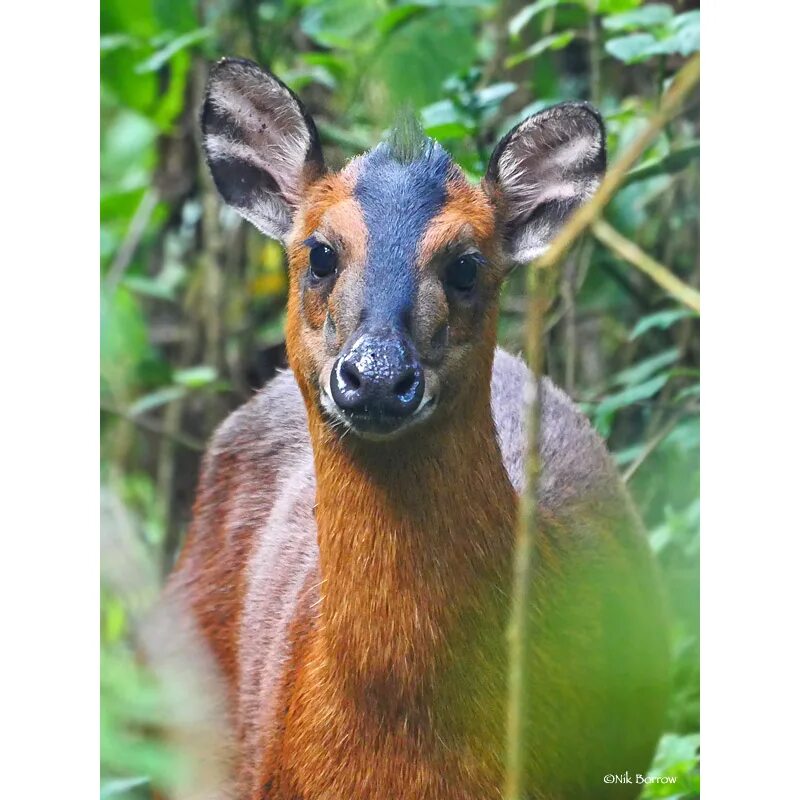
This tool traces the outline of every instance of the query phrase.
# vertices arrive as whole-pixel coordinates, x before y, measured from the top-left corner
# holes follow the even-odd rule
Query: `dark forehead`
[[[395,152],[389,144],[383,143],[363,157],[353,194],[362,208],[366,224],[373,238],[392,234],[395,228],[403,229],[407,238],[418,239],[432,218],[441,210],[446,198],[446,180],[453,161],[438,143],[427,140],[414,157],[403,157]]]
[[[447,178],[452,165],[451,159],[439,144],[424,138],[414,148],[398,149],[385,142],[362,158],[353,193],[360,206],[367,232],[366,285],[370,297],[383,314],[401,314],[412,304],[416,281],[415,261],[419,244],[432,219],[442,210],[447,198]]]

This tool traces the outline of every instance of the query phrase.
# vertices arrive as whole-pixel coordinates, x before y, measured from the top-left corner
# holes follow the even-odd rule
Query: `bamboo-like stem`
[[[645,129],[611,167],[591,201],[576,211],[542,256],[533,263],[528,273],[527,358],[534,375],[534,385],[528,419],[528,444],[527,483],[521,498],[514,568],[514,581],[509,636],[509,652],[506,774],[504,800],[522,800],[525,796],[529,749],[528,724],[528,688],[530,681],[528,657],[531,649],[530,608],[531,584],[536,562],[536,539],[538,527],[537,491],[541,465],[539,452],[540,400],[539,384],[543,363],[544,318],[547,307],[547,282],[578,237],[588,229],[624,182],[630,169],[679,108],[686,95],[696,86],[699,79],[699,54],[682,66]]]
[[[695,312],[700,314],[700,295],[698,291],[675,276],[668,268],[657,261],[631,241],[618,232],[604,220],[598,219],[592,225],[592,232],[597,239],[622,258],[634,266],[649,277],[669,294]]]
[[[530,645],[531,605],[530,601],[534,570],[538,507],[537,491],[541,467],[539,454],[540,408],[541,399],[540,380],[544,363],[544,338],[545,316],[549,301],[548,274],[543,271],[531,269],[527,277],[529,301],[526,351],[533,374],[528,423],[528,458],[526,466],[526,487],[521,496],[514,565],[512,605],[509,632],[509,685],[507,715],[507,754],[505,800],[523,800],[525,793],[527,760],[528,690],[530,679],[528,672],[528,653]]]

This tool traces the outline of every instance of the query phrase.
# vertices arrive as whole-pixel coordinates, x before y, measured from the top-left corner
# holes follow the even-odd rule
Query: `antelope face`
[[[320,406],[330,419],[367,438],[393,437],[456,405],[460,391],[466,391],[476,378],[469,370],[476,350],[492,351],[494,311],[502,274],[494,239],[494,213],[485,192],[469,186],[461,171],[441,148],[410,127],[403,142],[392,140],[350,163],[341,173],[323,179],[303,204],[290,237],[291,264],[303,347],[299,362],[311,367],[309,379],[317,385]]]
[[[594,191],[605,164],[604,134],[598,115],[585,105],[563,104],[524,121],[499,142],[481,186],[472,186],[439,144],[427,138],[415,122],[406,119],[384,142],[337,173],[325,172],[317,131],[295,96],[280,81],[247,61],[221,61],[212,71],[203,116],[204,145],[213,176],[224,198],[262,231],[284,242],[289,255],[291,285],[287,337],[290,361],[312,412],[319,412],[334,427],[341,426],[366,439],[392,439],[433,420],[461,419],[478,398],[488,403],[499,289],[511,266],[539,255],[570,212]]]

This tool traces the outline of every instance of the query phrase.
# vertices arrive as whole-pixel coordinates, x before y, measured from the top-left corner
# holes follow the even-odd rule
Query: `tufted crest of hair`
[[[509,258],[516,263],[527,261],[541,254],[572,211],[591,197],[602,178],[606,163],[604,128],[599,113],[586,103],[564,103],[529,117],[509,132],[498,144],[491,158],[485,180],[488,187],[500,195],[500,205],[504,208],[506,248]]]
[[[407,107],[398,112],[393,126],[386,139],[387,152],[393,159],[402,164],[410,164],[426,156],[433,149],[433,140],[426,136],[417,118],[411,109]]]
[[[203,145],[211,172],[218,189],[225,200],[264,233],[274,238],[284,239],[291,226],[292,218],[309,178],[322,173],[323,162],[319,138],[313,122],[294,93],[277,78],[251,62],[237,59],[224,59],[213,66],[210,74],[202,116]]]

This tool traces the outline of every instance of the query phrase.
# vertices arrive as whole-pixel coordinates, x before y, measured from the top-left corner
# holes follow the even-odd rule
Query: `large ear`
[[[498,207],[503,230],[506,255],[512,264],[527,262],[541,254],[572,211],[591,196],[600,182],[606,165],[605,134],[601,117],[590,105],[581,103],[563,103],[527,118],[513,129],[499,142],[492,155],[483,183]]]
[[[247,60],[222,59],[211,70],[201,119],[204,149],[216,186],[227,203],[268,236],[284,241],[291,227],[293,215],[306,185],[322,173],[324,165],[318,134],[313,122],[294,93],[278,79]]]

